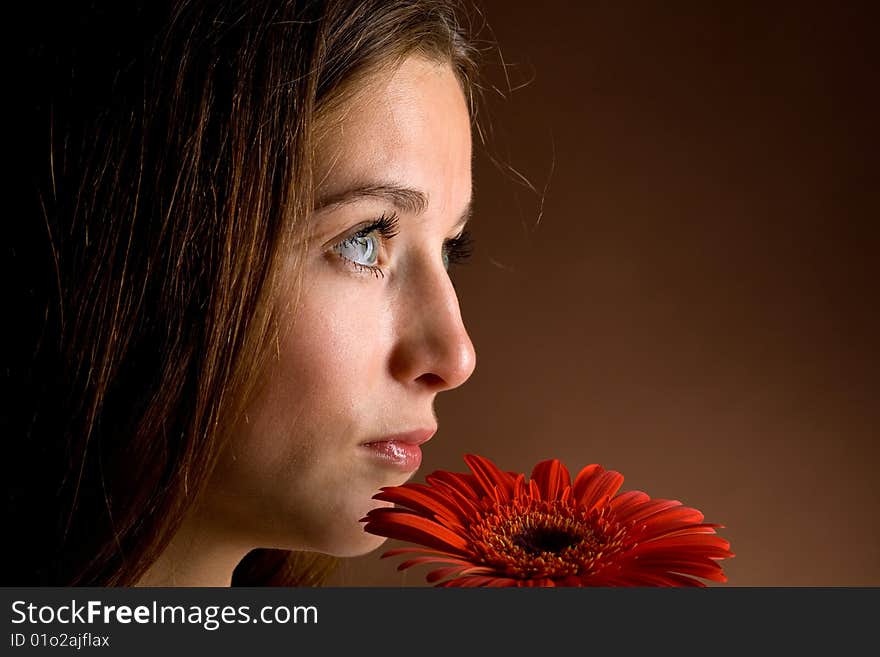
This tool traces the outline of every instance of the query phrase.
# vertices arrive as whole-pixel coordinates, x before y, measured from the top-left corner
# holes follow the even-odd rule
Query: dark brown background
[[[484,3],[513,85],[531,83],[491,102],[496,135],[489,147],[534,184],[537,194],[513,182],[478,153],[476,172],[475,260],[456,275],[463,313],[477,350],[477,369],[466,386],[437,398],[441,430],[428,446],[416,482],[433,469],[464,470],[463,452],[490,456],[504,469],[528,472],[539,459],[558,457],[573,471],[593,461],[625,474],[623,490],[638,489],[700,508],[709,521],[721,522],[737,556],[724,564],[731,586],[880,585],[880,515],[878,425],[878,248],[877,63],[873,16],[857,4],[750,3],[550,2],[534,3],[494,1]],[[424,585],[425,568],[400,573],[377,552],[344,562],[333,583],[346,585]],[[486,69],[496,86],[506,85],[498,64]]]

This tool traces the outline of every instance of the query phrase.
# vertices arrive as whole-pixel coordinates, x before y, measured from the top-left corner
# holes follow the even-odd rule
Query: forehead
[[[471,170],[471,144],[470,119],[463,91],[451,66],[412,56],[396,68],[370,77],[353,88],[348,99],[323,120],[323,129],[317,144],[316,170],[319,195],[331,194],[344,188],[367,181],[392,183],[424,190],[430,201],[446,205],[463,196],[465,202],[470,198]]]

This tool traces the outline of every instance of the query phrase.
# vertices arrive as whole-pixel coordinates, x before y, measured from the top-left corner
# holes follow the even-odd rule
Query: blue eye
[[[333,247],[333,251],[341,258],[357,270],[371,273],[377,277],[384,277],[384,273],[378,264],[382,240],[391,240],[397,233],[398,220],[395,214],[388,216],[383,214],[380,218],[366,226]],[[458,237],[448,240],[444,243],[441,255],[444,268],[448,270],[452,266],[466,262],[473,252],[473,240],[468,230],[464,230]]]
[[[368,272],[378,277],[385,276],[378,264],[381,240],[389,240],[397,234],[398,219],[395,214],[389,215],[383,214],[380,218],[360,230],[352,236],[337,244],[333,249],[341,258],[349,263],[358,270]]]
[[[337,248],[339,254],[357,264],[368,267],[375,266],[378,260],[378,253],[379,249],[376,236],[373,234],[363,236],[355,236],[341,243]]]
[[[471,256],[473,252],[473,245],[474,241],[469,230],[464,230],[461,235],[453,239],[449,240],[444,244],[443,255],[443,260],[444,266],[447,270],[453,265],[464,264]]]

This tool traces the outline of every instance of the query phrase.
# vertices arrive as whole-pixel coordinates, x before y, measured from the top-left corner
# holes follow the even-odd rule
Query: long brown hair
[[[470,100],[474,100],[475,49],[463,22],[469,14],[451,0],[380,0],[311,2],[291,0],[108,2],[59,3],[31,17],[26,64],[18,98],[21,110],[15,191],[23,201],[22,211],[9,215],[11,238],[4,254],[12,284],[11,311],[17,335],[7,342],[4,376],[9,392],[4,418],[6,503],[3,585],[133,585],[166,547],[210,475],[228,432],[254,393],[279,329],[270,302],[280,293],[296,298],[299,289],[280,290],[277,274],[281,254],[301,263],[313,197],[312,164],[316,131],[322,118],[364,76],[416,53],[453,65]],[[318,585],[334,561],[327,556],[256,549],[235,570],[233,584]]]

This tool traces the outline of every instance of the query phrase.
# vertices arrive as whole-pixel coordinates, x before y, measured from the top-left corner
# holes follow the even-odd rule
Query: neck
[[[192,517],[186,520],[164,551],[145,573],[135,586],[145,587],[227,587],[231,585],[232,571],[248,552],[250,548],[217,531],[213,531],[198,520]]]

